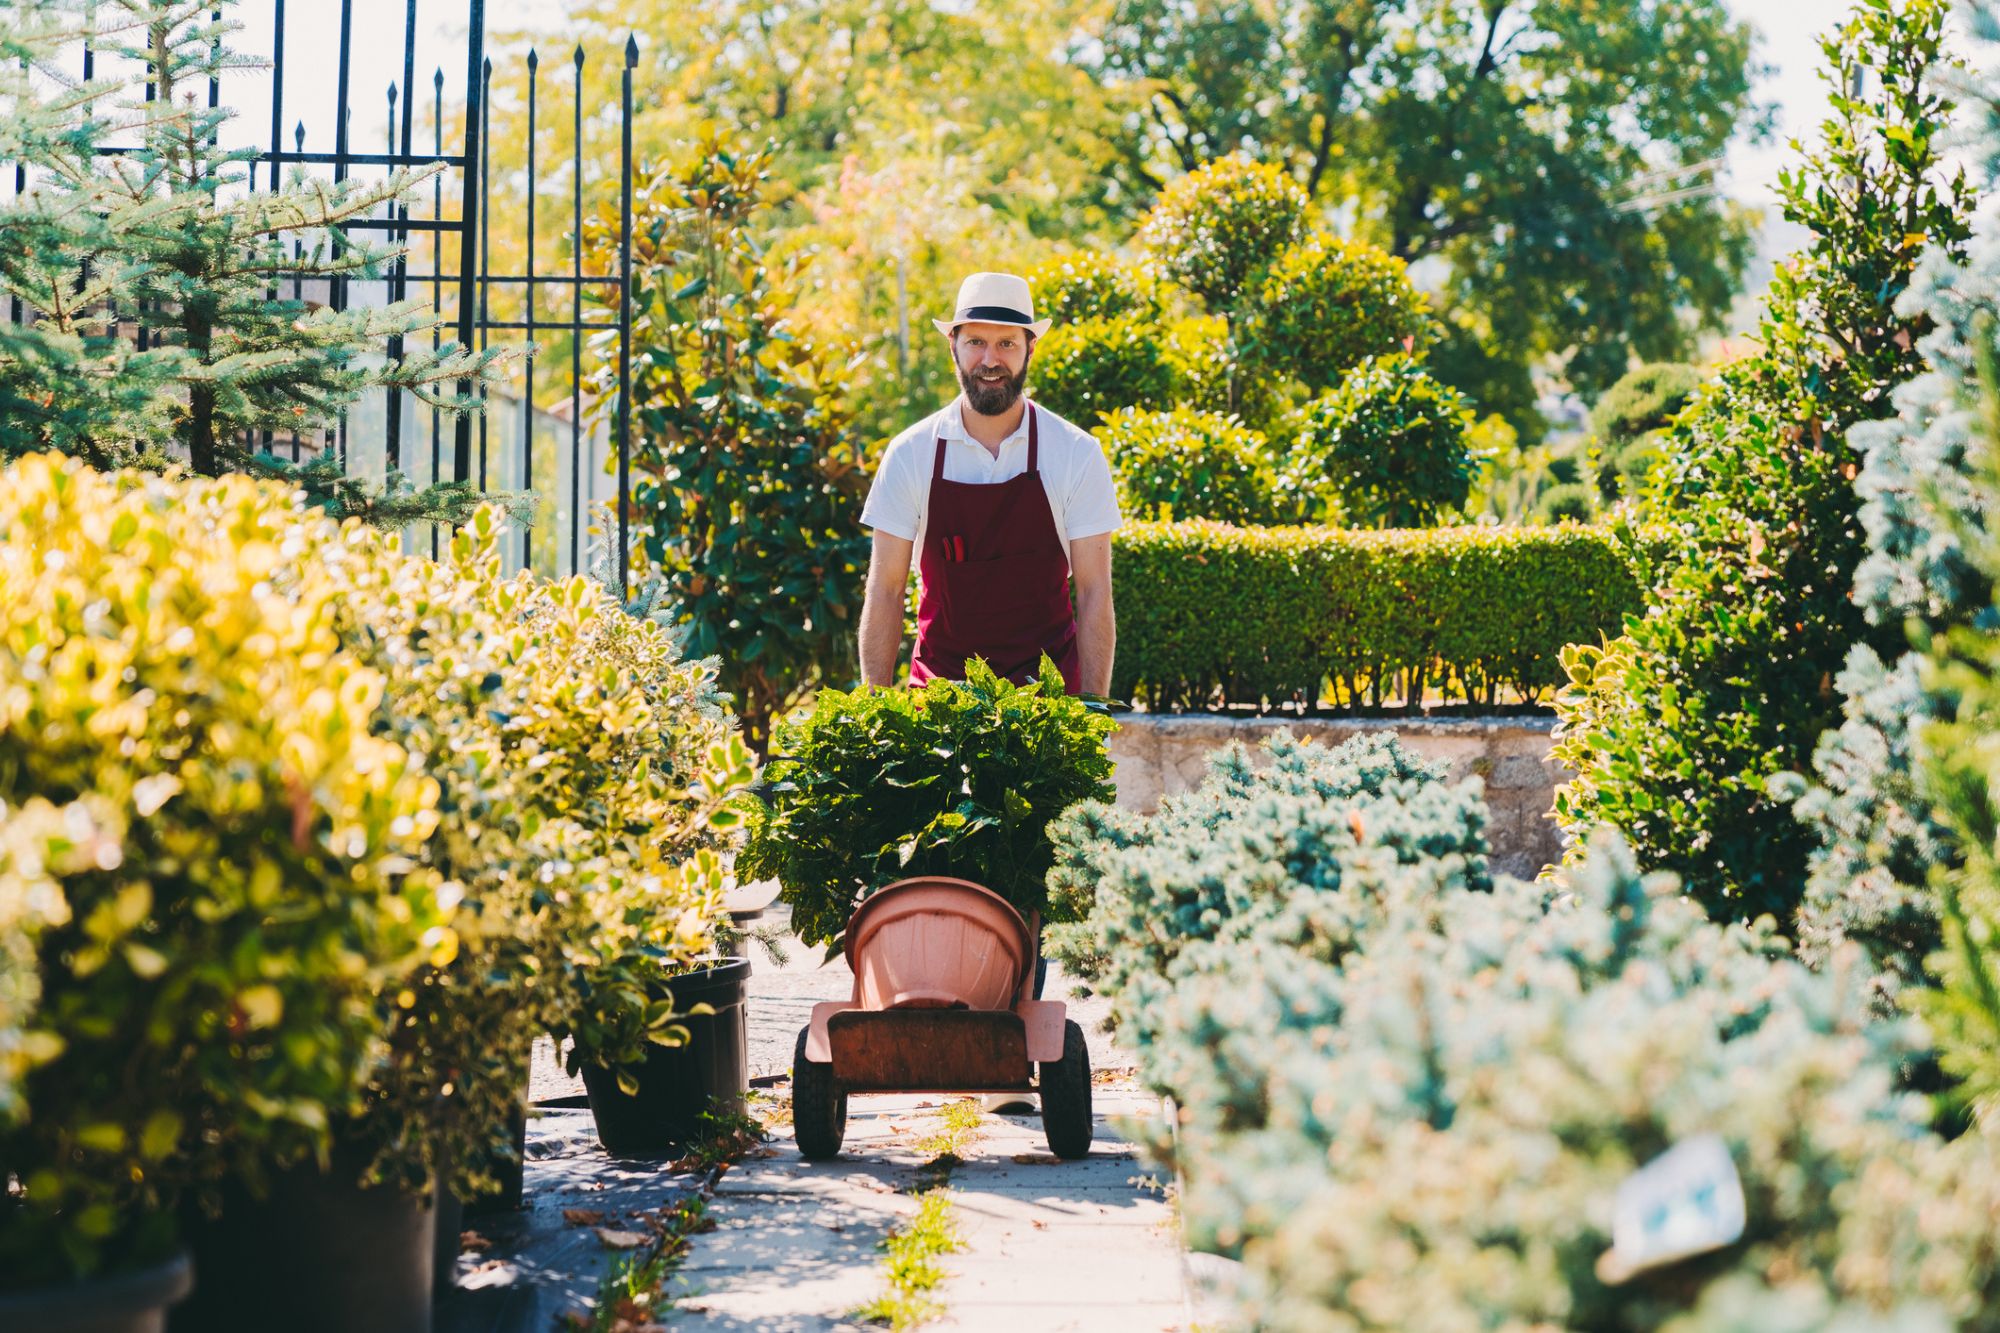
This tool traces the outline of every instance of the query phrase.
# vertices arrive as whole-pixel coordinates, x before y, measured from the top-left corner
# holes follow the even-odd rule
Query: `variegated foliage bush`
[[[370,1128],[387,1137],[384,1165],[417,1180],[437,1152],[462,1192],[484,1185],[484,1165],[507,1148],[509,1119],[525,1091],[532,1039],[544,1030],[575,1038],[570,1058],[621,1067],[639,1062],[650,1038],[670,1042],[676,1031],[656,983],[708,951],[725,875],[719,853],[735,816],[721,807],[750,776],[750,759],[717,695],[714,661],[684,661],[668,629],[626,614],[600,586],[581,576],[558,582],[501,573],[502,514],[482,509],[436,562],[402,555],[396,539],[351,526],[329,559],[341,588],[340,625],[357,653],[389,681],[382,723],[405,746],[426,756],[440,791],[438,828],[421,855],[457,905],[457,953],[418,969],[390,1005],[392,1055],[371,1088]]]
[[[0,1288],[113,1266],[169,1245],[177,1208],[226,1180],[256,1188],[275,1169],[323,1152],[335,1138],[377,1149],[376,1169],[420,1190],[437,1163],[474,1189],[524,1088],[529,1044],[539,1030],[576,1036],[580,1057],[623,1066],[675,1032],[655,984],[709,948],[734,793],[752,776],[749,757],[715,698],[713,663],[685,661],[665,628],[630,617],[595,585],[500,575],[498,511],[480,511],[437,563],[408,556],[378,532],[309,515],[293,492],[241,478],[184,483],[33,457],[0,474],[0,912],[16,920],[0,974],[0,1066],[15,1113],[0,1129],[0,1170],[20,1186],[0,1220]]]
[[[0,843],[8,847],[0,900],[63,898],[33,955],[40,995],[33,1040],[61,1051],[25,1073],[26,1120],[0,1135],[0,1171],[21,1186],[0,1218],[0,1284],[95,1269],[157,1251],[168,1242],[166,1212],[178,1196],[228,1177],[249,1181],[319,1149],[381,1048],[377,996],[427,951],[452,948],[448,906],[422,852],[438,825],[438,786],[419,757],[375,730],[387,682],[341,642],[338,580],[316,554],[337,536],[331,522],[304,517],[284,490],[241,478],[182,483],[134,474],[107,476],[44,454],[0,473]],[[89,831],[73,839],[48,826],[65,809],[81,811]]]

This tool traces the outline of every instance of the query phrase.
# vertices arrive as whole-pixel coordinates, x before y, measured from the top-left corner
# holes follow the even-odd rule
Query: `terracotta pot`
[[[1030,928],[1018,912],[999,895],[970,881],[941,877],[925,877],[899,881],[865,900],[848,921],[845,950],[855,974],[855,1001],[869,1009],[966,1007],[973,1009],[1011,1009],[1033,956]]]

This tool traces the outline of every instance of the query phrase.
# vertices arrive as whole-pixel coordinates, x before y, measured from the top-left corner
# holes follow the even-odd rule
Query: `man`
[[[963,280],[953,318],[934,321],[953,358],[961,393],[957,400],[898,435],[885,451],[861,518],[874,536],[859,642],[863,682],[893,685],[900,655],[907,579],[914,554],[920,577],[918,632],[909,675],[914,685],[934,677],[962,678],[966,661],[978,655],[1000,675],[1019,682],[1034,678],[1043,653],[1058,664],[1070,693],[1103,695],[1109,692],[1115,640],[1110,538],[1122,522],[1110,469],[1093,436],[1023,397],[1034,346],[1051,321],[1035,319],[1027,281],[1009,274],[977,273]]]
[[[1022,397],[1035,342],[1051,322],[1034,318],[1030,286],[1018,276],[979,272],[963,280],[952,319],[934,321],[953,358],[961,393],[957,400],[898,435],[885,451],[861,518],[874,537],[860,632],[860,656],[864,683],[892,686],[901,651],[907,577],[916,552],[920,584],[917,640],[911,661],[910,682],[962,678],[966,662],[977,655],[1002,676],[1022,683],[1035,677],[1044,653],[1058,665],[1069,693],[1108,694],[1115,643],[1110,540],[1122,521],[1104,452],[1090,434]],[[984,1101],[989,1112],[1033,1112],[1034,1102],[1020,1094],[991,1094]],[[1038,962],[1033,994],[1041,995],[1046,965]]]

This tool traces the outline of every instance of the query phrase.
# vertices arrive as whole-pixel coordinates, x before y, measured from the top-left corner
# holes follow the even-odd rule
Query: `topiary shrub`
[[[1278,492],[1311,520],[1367,528],[1415,528],[1435,523],[1443,513],[1464,505],[1479,468],[1464,439],[1474,417],[1467,401],[1454,389],[1432,377],[1421,361],[1405,355],[1365,359],[1348,373],[1337,388],[1300,410],[1279,475]]]
[[[933,679],[921,687],[820,692],[810,714],[785,724],[778,735],[782,758],[769,766],[765,802],[752,813],[752,837],[736,863],[739,876],[777,878],[800,940],[839,952],[849,915],[869,893],[909,876],[943,875],[969,879],[992,889],[1023,913],[1059,918],[1063,906],[1050,898],[1045,881],[1054,855],[1045,833],[1049,823],[1077,801],[1110,799],[1112,766],[1104,745],[1115,724],[1101,709],[1065,693],[1061,674],[1045,658],[1038,682],[1017,687],[974,658],[963,681]]]
[[[1424,350],[1433,339],[1434,326],[1426,298],[1410,284],[1406,263],[1371,245],[1316,233],[1280,253],[1263,273],[1243,338],[1248,358],[1276,368],[1302,382],[1314,395],[1335,387],[1347,371],[1369,357]]]
[[[1265,437],[1230,417],[1179,407],[1168,412],[1128,409],[1109,415],[1097,433],[1118,484],[1122,511],[1129,520],[1208,519],[1247,527],[1279,521]]]
[[[1596,513],[1597,492],[1594,487],[1581,483],[1559,483],[1546,489],[1536,502],[1535,515],[1541,522],[1551,524],[1567,520],[1572,521],[1589,522]]]
[[[1238,154],[1215,159],[1170,183],[1141,225],[1138,238],[1160,270],[1220,314],[1249,299],[1251,278],[1306,234],[1310,204],[1302,188],[1282,168]]]
[[[1592,408],[1589,422],[1598,446],[1596,476],[1598,494],[1606,501],[1637,493],[1651,464],[1661,456],[1660,444],[1666,425],[1692,401],[1704,378],[1697,367],[1672,362],[1640,365],[1611,386]]]
[[[1229,321],[1220,316],[1206,315],[1174,320],[1165,327],[1165,349],[1175,377],[1171,404],[1237,418],[1267,435],[1286,429],[1285,417],[1301,387],[1269,367],[1244,358],[1231,338]],[[1274,438],[1273,447],[1283,451]]]
[[[1665,427],[1691,400],[1705,378],[1697,367],[1677,362],[1646,363],[1631,370],[1605,391],[1592,407],[1589,419],[1590,430],[1607,444],[1621,445]]]
[[[0,1133],[0,1164],[20,1188],[0,1213],[0,1273],[25,1286],[159,1257],[172,1242],[174,1205],[228,1178],[254,1187],[277,1167],[326,1150],[333,1122],[351,1106],[382,1036],[377,994],[425,956],[443,962],[456,947],[447,893],[421,859],[438,817],[438,783],[402,745],[374,733],[386,681],[339,638],[341,586],[321,556],[341,539],[330,521],[305,517],[289,490],[240,478],[182,482],[127,473],[109,476],[42,454],[0,472],[0,843],[14,855],[57,810],[81,803],[89,824],[70,855],[41,859],[38,895],[59,888],[69,920],[45,929],[37,953],[40,1041],[61,1051],[25,1074],[29,1119]],[[15,859],[0,900],[20,894],[28,863]]]
[[[1860,422],[1889,414],[1892,389],[1916,373],[1927,318],[1895,312],[1918,255],[1914,235],[1955,251],[1965,239],[1968,199],[1963,179],[1941,160],[1936,142],[1950,104],[1936,89],[1947,6],[1940,0],[1900,6],[1863,5],[1826,44],[1835,94],[1866,68],[1886,83],[1875,95],[1838,101],[1821,150],[1784,178],[1785,213],[1814,232],[1809,248],[1779,270],[1761,329],[1764,352],[1730,365],[1669,428],[1666,456],[1652,471],[1640,502],[1653,567],[1645,614],[1629,620],[1624,644],[1572,653],[1573,684],[1558,695],[1557,755],[1579,775],[1556,808],[1570,846],[1579,853],[1591,828],[1607,822],[1625,831],[1642,863],[1681,874],[1687,891],[1723,919],[1771,914],[1788,924],[1799,906],[1814,837],[1791,809],[1808,765],[1820,735],[1842,719],[1834,678],[1858,642],[1892,652],[1901,627],[1870,625],[1849,593],[1863,550],[1848,432]]]
[[[1030,269],[1026,275],[1036,304],[1036,315],[1052,320],[1057,327],[1094,319],[1108,319],[1129,316],[1158,322],[1162,315],[1160,292],[1150,276],[1137,267],[1096,251],[1075,251],[1062,254]]]
[[[1173,400],[1175,370],[1157,325],[1137,316],[1092,319],[1054,327],[1035,343],[1029,374],[1030,394],[1037,403],[1091,430],[1104,416],[1129,407],[1152,409]]]

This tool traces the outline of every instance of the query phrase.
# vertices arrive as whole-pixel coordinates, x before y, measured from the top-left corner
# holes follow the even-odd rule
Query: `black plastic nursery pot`
[[[432,1195],[413,1196],[393,1186],[364,1187],[358,1183],[366,1163],[362,1153],[337,1148],[325,1174],[311,1161],[278,1175],[265,1199],[232,1190],[218,1219],[191,1212],[186,1227],[200,1281],[193,1298],[175,1309],[168,1326],[175,1333],[359,1333],[430,1333],[437,1212]]]
[[[188,1255],[183,1253],[154,1266],[81,1282],[0,1294],[0,1328],[10,1333],[161,1333],[167,1326],[167,1308],[186,1297],[193,1286],[193,1269]]]
[[[741,1110],[748,1090],[748,1061],[745,995],[751,965],[748,959],[730,959],[671,980],[664,989],[679,1014],[704,1004],[715,1012],[675,1020],[687,1029],[690,1039],[678,1047],[651,1046],[638,1073],[638,1094],[623,1093],[611,1070],[586,1064],[581,1072],[600,1139],[607,1152],[616,1157],[655,1158],[674,1156],[700,1135],[704,1112]]]

